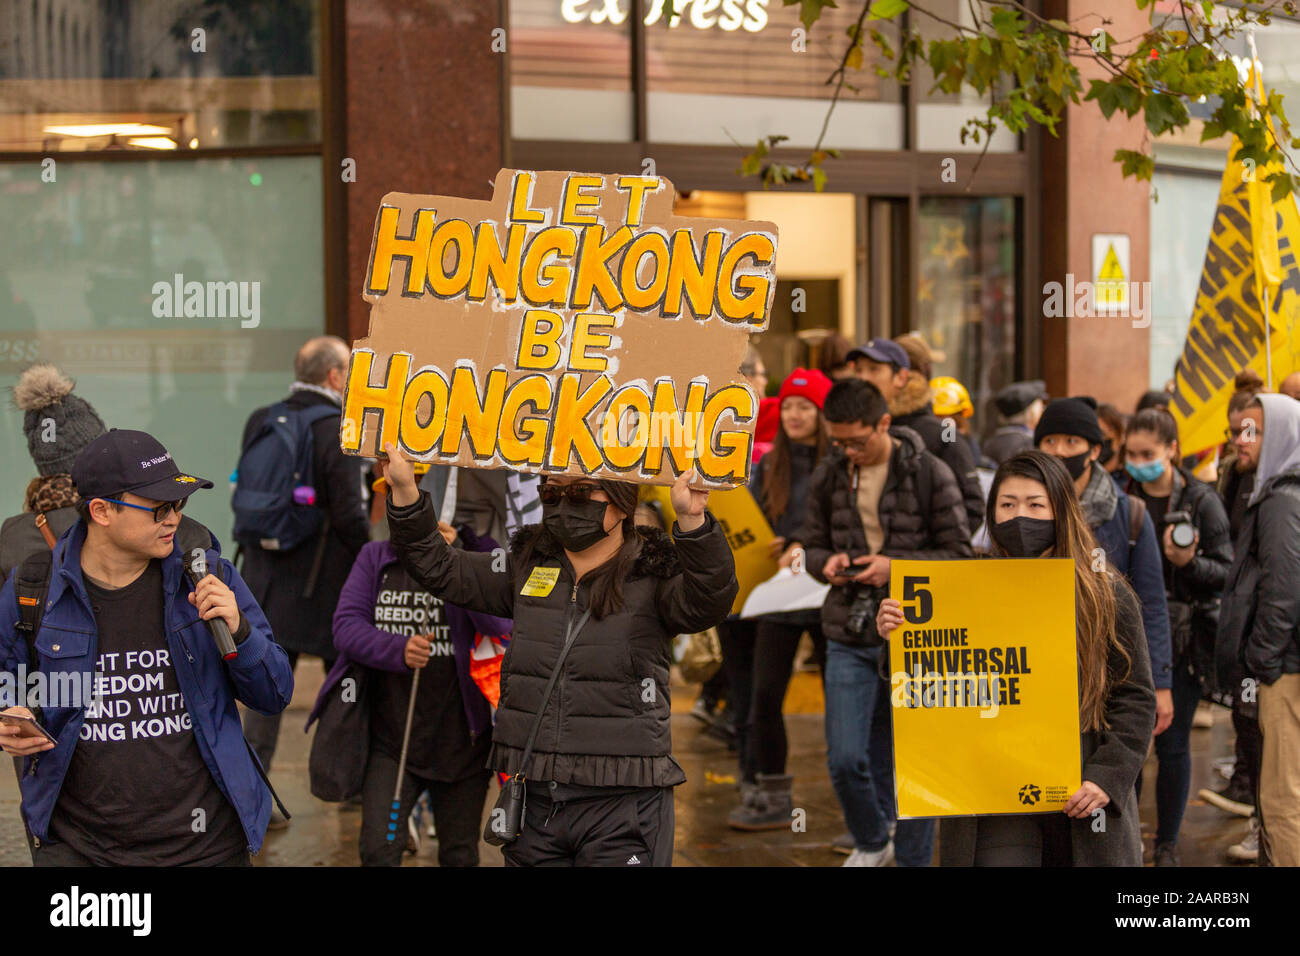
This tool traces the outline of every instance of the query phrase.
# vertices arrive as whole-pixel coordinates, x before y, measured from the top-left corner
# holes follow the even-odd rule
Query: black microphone
[[[191,519],[183,517],[176,533],[176,542],[182,553],[182,562],[187,576],[193,586],[197,587],[199,581],[207,575],[206,549],[211,546],[211,533],[202,525]],[[213,636],[223,660],[234,660],[238,655],[238,651],[226,621],[219,616],[205,621]]]

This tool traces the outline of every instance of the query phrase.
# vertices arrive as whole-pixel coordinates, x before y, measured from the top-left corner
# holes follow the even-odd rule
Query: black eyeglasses
[[[540,501],[545,505],[557,505],[567,496],[571,502],[578,505],[585,504],[592,500],[592,493],[600,489],[595,484],[587,483],[558,484],[545,482],[539,485],[538,493]]]
[[[868,439],[835,439],[831,438],[831,444],[846,451],[857,453],[861,453],[866,451],[868,447]]]
[[[188,497],[172,502],[168,502],[152,507],[139,505],[113,498],[104,498],[103,500],[135,509],[152,512],[155,523],[162,523],[172,511],[180,514],[188,502]]]

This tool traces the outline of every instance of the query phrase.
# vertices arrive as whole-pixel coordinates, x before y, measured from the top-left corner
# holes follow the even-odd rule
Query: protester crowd
[[[737,796],[727,824],[741,832],[789,827],[795,802],[782,707],[794,671],[815,667],[824,686],[827,771],[843,815],[845,866],[913,866],[942,865],[1142,865],[1137,807],[1146,757],[1155,752],[1155,866],[1179,866],[1179,831],[1191,791],[1191,735],[1212,707],[1230,708],[1236,752],[1222,762],[1227,785],[1198,797],[1250,823],[1226,857],[1266,865],[1300,865],[1300,401],[1300,380],[1270,392],[1252,371],[1238,375],[1220,448],[1186,455],[1166,392],[1146,393],[1131,414],[1089,396],[1050,397],[1042,381],[1013,382],[991,398],[999,422],[981,441],[970,394],[954,377],[932,377],[937,356],[919,335],[850,344],[834,336],[821,345],[819,368],[796,368],[760,403],[750,493],[772,530],[770,558],[829,587],[823,606],[743,618],[732,612],[739,585],[725,531],[684,473],[669,492],[674,521],[629,482],[413,465],[392,445],[375,465],[340,453],[337,437],[349,348],[336,337],[313,338],[298,353],[288,396],[250,416],[238,449],[231,561],[214,533],[181,514],[191,494],[213,483],[183,472],[155,436],[107,426],[52,365],[31,367],[14,390],[37,475],[0,533],[0,664],[5,672],[90,675],[113,692],[96,700],[0,700],[0,742],[14,760],[34,865],[248,865],[270,829],[291,824],[267,777],[300,656],[319,658],[327,672],[312,713],[311,792],[361,812],[360,863],[395,867],[430,816],[441,866],[478,864],[480,835],[512,865],[669,865],[673,848],[673,788],[686,779],[672,752],[669,697],[675,638],[715,639],[720,663],[691,712],[737,752]],[[891,693],[882,662],[903,611],[889,587],[891,561],[979,558],[1066,558],[1074,563],[1082,784],[1060,813],[900,820],[895,802]],[[739,371],[766,397],[766,368],[753,348]]]

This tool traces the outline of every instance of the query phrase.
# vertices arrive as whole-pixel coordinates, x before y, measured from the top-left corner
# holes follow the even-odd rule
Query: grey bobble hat
[[[13,390],[14,405],[25,412],[23,426],[29,451],[41,476],[70,472],[79,453],[95,439],[106,432],[106,426],[90,403],[73,393],[74,383],[52,364],[38,363],[25,370]]]

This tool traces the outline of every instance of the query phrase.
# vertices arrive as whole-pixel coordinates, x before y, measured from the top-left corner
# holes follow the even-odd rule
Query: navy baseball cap
[[[901,345],[889,339],[883,338],[875,338],[849,352],[846,357],[849,362],[859,357],[863,357],[879,363],[891,364],[903,369],[910,369],[911,365],[907,353]]]
[[[80,497],[84,500],[127,492],[158,501],[176,501],[189,496],[196,490],[214,488],[211,481],[181,472],[166,449],[153,437],[142,431],[112,429],[93,441],[82,450],[73,464],[71,476]]]

